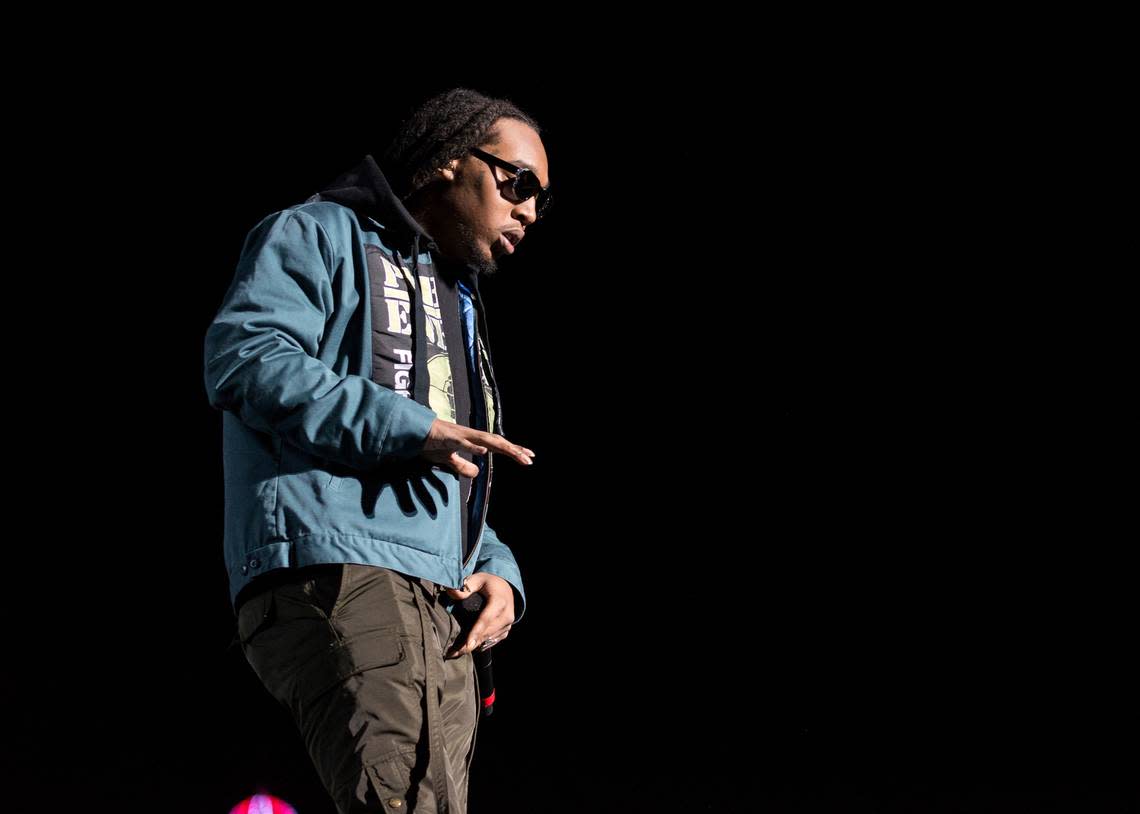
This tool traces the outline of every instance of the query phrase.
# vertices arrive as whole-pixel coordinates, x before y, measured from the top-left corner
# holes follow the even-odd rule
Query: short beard
[[[456,225],[456,232],[460,242],[461,260],[475,269],[478,274],[489,276],[499,272],[499,266],[494,256],[487,258],[483,257],[478,237],[470,225],[460,220]]]

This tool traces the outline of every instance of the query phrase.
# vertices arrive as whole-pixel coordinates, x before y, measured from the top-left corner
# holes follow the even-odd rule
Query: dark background
[[[83,422],[64,425],[92,462],[57,522],[81,512],[87,529],[45,573],[76,626],[63,642],[33,637],[29,688],[14,701],[11,753],[26,761],[26,789],[79,785],[87,799],[129,810],[221,812],[260,788],[290,800],[302,814],[332,813],[297,736],[235,649],[222,557],[221,417],[205,402],[201,345],[248,231],[263,215],[300,201],[368,152],[378,153],[402,115],[425,96],[459,84],[512,99],[544,124],[555,208],[498,276],[483,283],[510,438],[537,451],[533,469],[502,464],[488,518],[519,559],[529,599],[526,618],[496,650],[497,712],[481,724],[471,786],[472,811],[1035,811],[1047,803],[1082,811],[1123,810],[1137,765],[1133,606],[1114,550],[1126,540],[1105,526],[1060,416],[1073,393],[1049,386],[1049,369],[1067,363],[1022,301],[996,237],[993,200],[969,190],[960,151],[927,148],[965,143],[976,123],[926,108],[900,87],[804,63],[760,82],[679,84],[669,68],[600,81],[513,78],[509,71],[390,83],[300,70],[257,80],[170,79],[159,93],[130,95],[109,113],[131,123],[103,140],[94,176],[68,185],[84,216],[61,215],[60,227],[84,228],[82,270],[92,309],[67,346],[76,370],[64,399],[94,401]]]

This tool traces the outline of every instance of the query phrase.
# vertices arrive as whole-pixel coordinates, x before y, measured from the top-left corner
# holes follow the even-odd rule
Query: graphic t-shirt
[[[412,268],[398,266],[378,247],[370,245],[366,247],[370,268],[378,268],[381,273],[372,275],[373,280],[379,279],[381,285],[373,287],[371,294],[372,324],[373,379],[408,398],[413,398],[413,340],[414,322],[411,296]],[[430,255],[423,255],[416,271],[418,278],[415,290],[423,301],[426,316],[427,364],[429,383],[429,406],[442,419],[455,423],[466,423],[457,421],[453,378],[444,330],[433,263],[421,261]]]
[[[411,290],[419,293],[425,309],[429,406],[441,419],[487,431],[495,426],[493,390],[486,372],[489,367],[488,355],[477,330],[477,318],[471,292],[462,282],[441,292],[430,253],[421,254],[414,272],[418,278],[413,284],[411,264],[393,262],[381,248],[370,245],[366,247],[372,284],[371,295],[373,366],[372,379],[410,399],[414,397],[414,309],[419,305],[412,301]],[[464,560],[469,555],[472,542],[468,529],[475,528],[480,519],[482,503],[486,488],[486,457],[460,453],[463,457],[476,463],[481,473],[474,479],[459,475],[461,498],[468,509],[463,514]],[[448,354],[448,332],[466,353]],[[455,376],[463,376],[467,384],[456,394]],[[441,300],[451,303],[454,313],[443,314]]]

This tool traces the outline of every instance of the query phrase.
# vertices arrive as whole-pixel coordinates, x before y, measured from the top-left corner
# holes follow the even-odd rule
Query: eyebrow
[[[531,164],[525,161],[511,158],[513,159],[505,159],[511,163],[523,168],[529,169],[537,175],[537,168]],[[547,189],[552,185],[548,183],[544,189]]]

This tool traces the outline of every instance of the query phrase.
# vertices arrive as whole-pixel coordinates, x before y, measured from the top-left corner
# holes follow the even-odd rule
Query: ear
[[[450,181],[454,181],[457,167],[458,167],[460,160],[459,158],[454,158],[436,171],[444,180]]]

